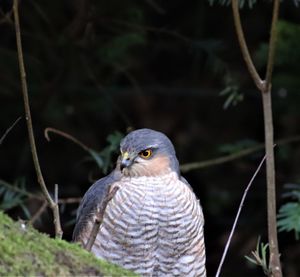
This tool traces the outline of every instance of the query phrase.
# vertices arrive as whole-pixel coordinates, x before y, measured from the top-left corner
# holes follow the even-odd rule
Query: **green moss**
[[[119,267],[100,260],[96,258],[91,254],[84,250],[78,245],[69,243],[65,241],[56,239],[52,239],[45,235],[30,227],[26,226],[20,222],[14,222],[7,216],[0,212],[0,276],[81,276],[137,276],[130,272]]]

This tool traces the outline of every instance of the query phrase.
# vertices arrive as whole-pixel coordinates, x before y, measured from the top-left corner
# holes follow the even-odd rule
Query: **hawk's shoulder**
[[[182,183],[184,183],[193,193],[193,189],[186,179],[182,176],[179,177],[181,178],[179,178]]]
[[[86,226],[93,216],[97,208],[101,203],[105,197],[108,193],[111,185],[120,180],[121,176],[120,172],[118,170],[114,170],[108,175],[100,179],[93,184],[88,190],[83,197],[77,211],[76,224],[73,233],[73,241],[79,241],[82,232],[84,232]]]

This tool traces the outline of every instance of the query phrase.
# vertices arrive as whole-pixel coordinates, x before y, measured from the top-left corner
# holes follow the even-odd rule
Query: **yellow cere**
[[[129,153],[128,152],[124,152],[123,154],[122,152],[122,157],[124,160],[128,159],[129,155]]]

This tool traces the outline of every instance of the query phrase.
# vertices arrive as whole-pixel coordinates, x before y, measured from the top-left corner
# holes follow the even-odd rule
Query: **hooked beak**
[[[121,159],[120,168],[121,172],[124,168],[127,168],[132,165],[133,161],[134,160],[130,157],[128,152],[124,152],[122,155]]]

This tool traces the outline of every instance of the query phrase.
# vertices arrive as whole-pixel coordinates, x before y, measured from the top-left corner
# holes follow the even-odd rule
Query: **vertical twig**
[[[54,193],[54,201],[57,205],[58,201],[58,184],[55,184]]]
[[[245,199],[250,188],[253,182],[261,168],[266,158],[266,154],[261,161],[255,172],[252,177],[246,188],[244,192],[239,206],[238,211],[233,224],[230,234],[225,247],[224,250],[218,269],[216,274],[215,277],[218,277],[220,274],[222,267],[223,264],[229,248],[230,243],[236,227],[241,211],[244,204]]]
[[[275,170],[274,147],[273,149],[274,142],[272,109],[271,88],[271,83],[274,61],[276,42],[276,37],[277,33],[276,26],[278,19],[280,0],[274,0],[271,30],[269,45],[268,59],[266,73],[264,90],[262,91],[265,132],[265,146],[267,158],[267,192],[268,214],[268,233],[270,254],[269,261],[269,267],[273,276],[278,277],[282,276],[278,243],[277,232],[276,207],[276,191]]]
[[[84,246],[85,249],[89,251],[91,251],[93,245],[97,236],[100,226],[103,220],[103,215],[104,217],[105,210],[109,202],[114,196],[119,188],[118,186],[114,187],[108,193],[103,200],[100,206],[97,210],[95,217],[95,221],[94,223],[90,234],[88,240]]]
[[[277,231],[276,208],[276,198],[275,165],[273,143],[274,143],[273,130],[272,108],[271,101],[271,91],[262,94],[263,100],[263,105],[265,128],[265,146],[267,158],[266,168],[267,182],[267,199],[268,221],[268,236],[270,253],[269,262],[269,267],[272,274],[276,277],[282,276],[281,270],[279,253],[278,246]]]
[[[22,47],[20,28],[18,6],[18,0],[14,0],[13,5],[13,10],[15,25],[16,40],[18,57],[20,73],[22,90],[26,119],[27,126],[31,151],[36,172],[38,181],[45,197],[53,213],[54,219],[56,237],[62,238],[62,231],[60,221],[59,209],[58,204],[54,202],[49,193],[46,186],[41,170],[37,153],[32,123],[30,108],[28,93],[27,83],[26,78],[26,73],[24,63]]]
[[[259,90],[262,90],[264,83],[262,79],[260,77],[253,63],[252,59],[250,55],[243,31],[240,17],[238,0],[232,0],[232,6],[234,21],[235,26],[238,39],[241,51],[247,67],[250,74],[255,84]]]
[[[266,72],[265,83],[265,92],[269,92],[271,91],[271,87],[270,87],[272,76],[274,64],[274,60],[276,44],[277,32],[276,26],[278,19],[280,1],[278,0],[274,0],[273,13],[272,18],[271,31],[269,43],[268,59]]]
[[[21,118],[20,116],[19,119],[18,117],[16,121],[15,119],[15,121],[5,132],[0,139],[0,145],[2,144],[5,138],[8,134],[20,120]]]
[[[239,41],[241,51],[251,76],[259,90],[261,91],[262,97],[264,117],[265,141],[266,154],[267,158],[266,160],[267,182],[267,199],[268,221],[268,237],[270,249],[269,265],[271,274],[271,276],[280,277],[282,274],[279,254],[277,234],[276,213],[276,198],[275,175],[275,170],[274,151],[273,146],[274,142],[271,97],[271,81],[274,63],[274,58],[276,42],[276,24],[278,19],[279,7],[279,0],[274,0],[271,30],[269,45],[268,59],[265,80],[262,80],[258,75],[249,53],[247,45],[244,36],[241,24],[238,4],[238,0],[232,0],[232,4],[233,14],[237,36]]]

